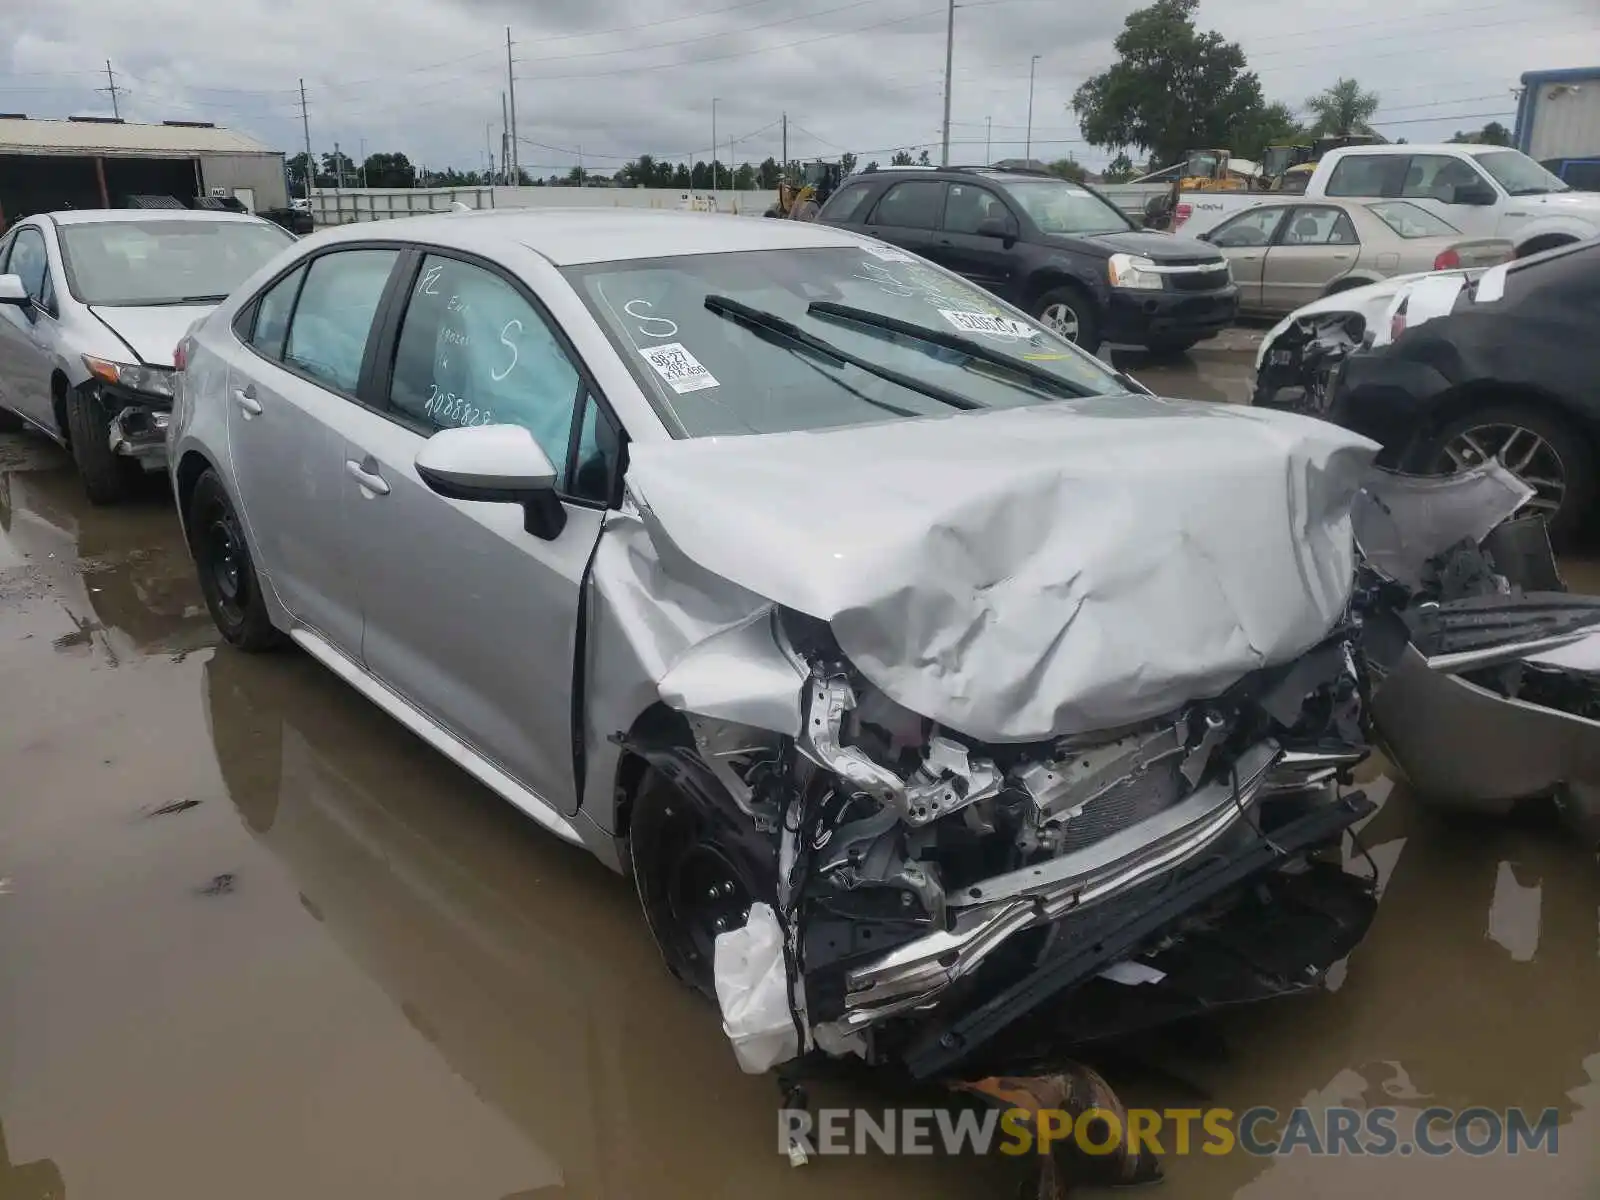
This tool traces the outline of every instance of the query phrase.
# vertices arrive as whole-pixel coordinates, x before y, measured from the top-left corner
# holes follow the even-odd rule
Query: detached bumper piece
[[[166,442],[170,413],[142,406],[130,405],[123,408],[110,420],[108,434],[110,447],[113,453],[145,461],[150,465],[158,465],[166,460]]]

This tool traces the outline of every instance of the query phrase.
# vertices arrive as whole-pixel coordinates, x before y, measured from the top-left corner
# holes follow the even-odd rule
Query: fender
[[[1524,222],[1518,221],[1510,232],[1516,244],[1518,257],[1522,255],[1523,247],[1537,239],[1554,235],[1579,241],[1586,240],[1600,234],[1600,224],[1569,216],[1544,216]]]

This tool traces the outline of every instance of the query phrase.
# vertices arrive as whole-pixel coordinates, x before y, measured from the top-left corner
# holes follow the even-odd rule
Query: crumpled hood
[[[1355,566],[1349,508],[1378,447],[1334,425],[1285,413],[1122,395],[820,431],[642,443],[630,446],[629,486],[668,572],[683,560],[777,603],[829,622],[841,648],[864,675],[896,702],[976,739],[1023,741],[1102,729],[1159,716],[1188,701],[1217,694],[1253,669],[1293,659],[1320,641],[1345,612]]]
[[[91,310],[129,345],[145,365],[171,368],[174,364],[174,351],[192,324],[210,313],[217,306],[213,304],[193,305],[110,306],[94,305]]]

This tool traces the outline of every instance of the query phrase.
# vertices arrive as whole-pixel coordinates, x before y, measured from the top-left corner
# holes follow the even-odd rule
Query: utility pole
[[[306,175],[305,180],[306,198],[309,202],[311,197],[315,170],[311,147],[311,140],[309,135],[308,112],[306,102],[305,87],[302,77],[299,81],[305,149],[305,157]]]
[[[782,115],[782,146],[780,166],[780,178],[787,173],[788,165],[787,138],[787,115],[785,111]]]
[[[953,25],[955,6],[955,0],[948,0],[947,23],[947,40],[944,85],[944,105],[942,135],[942,149],[941,166],[949,167],[951,98],[952,82],[953,48]]]
[[[984,161],[986,166],[991,165],[993,161],[992,156],[992,116],[986,116],[986,144],[985,157]]]
[[[343,159],[340,147],[339,142],[335,140],[334,147],[335,191],[337,194],[343,185],[342,175],[343,175],[342,167]]]
[[[364,137],[359,139],[359,146],[360,164],[358,168],[358,174],[359,186],[363,189],[367,189],[365,142]]]
[[[718,182],[717,173],[717,143],[716,120],[716,109],[718,101],[718,97],[712,97],[711,106],[712,157],[711,162],[712,182],[711,187],[713,203],[715,209]]]
[[[96,91],[109,93],[113,107],[114,120],[120,120],[120,108],[118,99],[119,91],[123,92],[127,90],[118,88],[110,60],[106,61],[106,72],[108,80],[108,87],[96,89]]]
[[[506,35],[508,85],[510,120],[509,127],[511,172],[513,184],[520,184],[520,157],[517,142],[515,84],[513,69],[511,29],[507,26]]]
[[[494,157],[492,149],[492,122],[485,122],[485,142],[486,160],[488,171],[485,182],[492,186],[494,175]]]
[[[1024,161],[1031,161],[1031,127],[1033,111],[1035,69],[1041,55],[1033,55],[1030,62],[1030,76],[1028,106],[1027,128]]]
[[[508,185],[516,185],[519,181],[511,177],[509,173],[510,158],[509,153],[510,139],[507,112],[507,100],[506,93],[502,91],[502,126],[501,149],[501,171],[504,182]]]

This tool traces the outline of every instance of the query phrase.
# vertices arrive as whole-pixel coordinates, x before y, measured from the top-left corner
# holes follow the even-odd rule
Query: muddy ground
[[[299,653],[252,659],[217,646],[163,489],[117,511],[91,510],[63,456],[42,441],[0,436],[0,1198],[7,1200],[450,1198],[1012,1197],[1019,1172],[1014,1161],[836,1158],[793,1170],[776,1152],[776,1087],[740,1074],[713,1014],[662,971],[626,882],[539,831]],[[1538,812],[1508,824],[1448,821],[1419,806],[1377,763],[1364,772],[1381,808],[1364,830],[1385,883],[1377,924],[1328,993],[1237,1014],[1212,1029],[1135,1047],[1108,1068],[1127,1101],[1168,1107],[1329,1105],[1559,1109],[1559,1154],[1480,1157],[1170,1159],[1163,1194],[1184,1200],[1414,1196],[1431,1186],[1461,1197],[1591,1197],[1600,1167],[1600,869]],[[1224,351],[1160,369],[1132,358],[1124,364],[1161,393],[1238,401],[1249,383],[1248,356]],[[880,1108],[902,1097],[855,1082],[825,1088],[816,1100]]]

